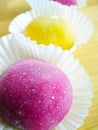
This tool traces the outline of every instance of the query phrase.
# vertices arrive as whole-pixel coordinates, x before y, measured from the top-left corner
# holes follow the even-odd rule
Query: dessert
[[[61,70],[54,66],[48,63],[42,61],[30,59],[19,61],[18,62],[12,65],[1,75],[0,80],[0,118],[2,118],[9,122],[17,128],[21,129],[22,130],[50,130],[56,126],[64,117],[68,112],[70,108],[72,101],[72,91],[70,83],[66,75]]]
[[[62,4],[70,6],[73,5],[77,5],[77,1],[75,0],[52,0],[55,1],[60,2]]]
[[[62,49],[58,47],[51,45],[47,46],[41,45],[37,45],[35,41],[31,41],[23,35],[19,34],[11,34],[0,38],[0,97],[0,130],[10,130],[8,129],[15,130],[17,128],[25,130],[39,129],[49,129],[53,128],[56,130],[68,129],[69,130],[77,130],[82,124],[84,120],[88,113],[88,109],[91,105],[92,101],[92,85],[88,76],[84,69],[77,60],[76,61],[70,52],[66,51],[62,51]],[[33,88],[36,83],[36,92]],[[68,90],[69,92],[65,94],[64,90]],[[57,86],[56,89],[52,90],[55,85]],[[47,109],[47,101],[49,106],[48,105],[49,112]],[[8,126],[8,122],[14,126],[9,125]],[[31,68],[33,68],[33,73],[31,69]],[[43,70],[49,70],[48,72]],[[6,121],[2,121],[3,118]],[[46,85],[48,87],[48,91],[47,89]],[[69,96],[66,98],[64,97]],[[72,88],[69,87],[72,86]]]
[[[31,40],[37,40],[35,41],[39,44],[45,43],[43,44],[48,45],[52,43],[53,44],[57,46],[61,46],[63,50],[68,50],[73,46],[74,42],[74,34],[73,30],[70,25],[69,25],[62,19],[56,17],[46,16],[41,16],[43,17],[39,17],[30,22],[27,26],[23,32],[26,37],[30,37]]]
[[[85,16],[75,8],[72,6],[65,6],[57,2],[45,0],[27,0],[29,4],[32,8],[32,10],[28,11],[17,16],[16,17],[11,23],[9,27],[9,31],[12,33],[21,33],[25,35],[26,37],[30,37],[32,41],[33,40],[37,41],[38,44],[42,44],[46,45],[53,44],[53,45],[61,47],[64,50],[68,50],[72,52],[80,45],[85,43],[90,39],[93,32],[93,27],[91,23],[87,17]]]

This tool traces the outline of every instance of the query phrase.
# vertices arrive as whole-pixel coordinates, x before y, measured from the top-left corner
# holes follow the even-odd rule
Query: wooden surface
[[[74,53],[75,58],[78,59],[79,59],[80,62],[85,68],[90,77],[93,84],[94,97],[93,98],[93,104],[91,108],[90,109],[89,114],[84,123],[79,129],[80,130],[98,130],[98,0],[88,0],[88,2],[87,6],[83,9],[81,11],[87,15],[91,20],[94,25],[94,34],[91,40],[86,44],[79,47],[78,48]],[[0,36],[4,35],[8,33],[8,26],[11,20],[18,14],[25,11],[29,10],[30,8],[25,1],[26,0],[0,0]]]

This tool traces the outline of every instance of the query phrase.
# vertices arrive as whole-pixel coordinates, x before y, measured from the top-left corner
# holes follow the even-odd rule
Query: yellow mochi
[[[36,40],[38,44],[42,44],[43,43],[44,45],[48,45],[52,43],[53,44],[57,46],[60,46],[62,49],[67,50],[71,48],[73,46],[74,42],[74,33],[71,27],[72,26],[70,26],[66,23],[65,22],[63,19],[54,17],[44,16],[43,17],[39,17],[35,19],[27,25],[27,26],[24,31],[25,32],[23,32],[26,37],[30,37],[31,40]]]

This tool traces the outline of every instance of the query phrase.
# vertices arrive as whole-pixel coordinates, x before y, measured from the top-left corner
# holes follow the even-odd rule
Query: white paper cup
[[[31,11],[28,11],[17,16],[14,19],[11,23],[9,27],[9,32],[14,33],[23,33],[23,32],[29,23],[35,19],[42,16],[50,16],[57,17],[61,18],[72,27],[73,30],[75,35],[74,44],[72,48],[69,50],[71,51],[75,50],[77,46],[81,45],[85,43],[90,39],[93,32],[93,26],[87,17],[80,12],[76,9],[73,7],[64,6],[60,4],[57,2],[50,1],[44,0],[45,1],[38,0],[35,0],[31,1],[33,8]],[[62,43],[65,44],[67,43]]]
[[[81,8],[85,6],[86,6],[87,2],[87,0],[77,0],[78,7]]]
[[[81,8],[85,6],[86,6],[87,2],[87,0],[76,0],[77,4],[78,5],[71,5],[77,8]],[[35,0],[31,1],[33,0],[26,0],[29,5],[33,8],[34,6],[34,2],[39,2],[38,1],[38,0],[37,1]],[[65,4],[63,4],[68,6],[70,4],[68,3],[72,3],[69,1],[73,1],[71,0],[67,0]],[[43,1],[39,0],[42,2],[49,1],[54,1],[52,0],[41,0]],[[57,2],[59,1],[55,1],[53,2]],[[61,3],[63,2],[58,2]],[[61,0],[61,1],[62,1],[63,0]],[[35,3],[35,4],[36,4],[37,3]]]
[[[47,47],[43,45],[37,45],[35,41],[30,41],[30,39],[29,38],[25,38],[23,35],[19,34],[11,34],[0,38],[0,74],[2,74],[9,66],[10,65],[18,61],[18,60],[27,59],[29,58],[42,60],[50,63],[56,66],[62,70],[68,77],[72,86],[73,93],[73,97],[72,106],[69,112],[62,122],[54,129],[57,130],[75,130],[82,125],[83,122],[85,118],[88,114],[89,107],[91,106],[92,102],[92,98],[93,94],[92,89],[92,85],[88,75],[87,74],[82,66],[80,65],[78,60],[75,60],[71,53],[67,51],[61,51],[63,50],[59,47],[56,47],[52,45],[47,46]],[[0,119],[0,130],[7,130],[12,129],[10,130],[15,130],[15,128],[11,126],[9,126],[6,122],[2,122]]]

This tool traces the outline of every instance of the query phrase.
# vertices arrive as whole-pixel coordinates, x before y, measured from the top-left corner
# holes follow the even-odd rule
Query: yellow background
[[[87,72],[90,76],[91,80],[93,84],[94,91],[93,104],[91,108],[90,109],[89,114],[84,123],[79,129],[80,130],[98,130],[98,0],[88,0],[87,6],[81,10],[84,13],[89,17],[94,25],[94,33],[92,39],[86,44],[79,47],[78,48],[75,52],[74,54],[77,59],[79,59],[80,63],[84,66]],[[0,36],[4,35],[8,33],[8,26],[12,19],[17,15],[22,12],[29,10],[30,8],[25,1],[26,0],[0,0]]]

